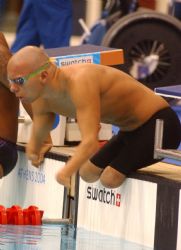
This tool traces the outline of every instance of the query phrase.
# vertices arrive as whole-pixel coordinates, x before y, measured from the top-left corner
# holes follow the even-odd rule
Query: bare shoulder
[[[95,89],[99,87],[99,79],[104,75],[104,71],[105,69],[98,66],[99,65],[91,64],[78,64],[72,66],[66,70],[69,81],[70,87],[71,88],[70,91],[73,90],[77,89],[79,91],[83,91],[84,89],[88,90],[87,88],[88,86],[90,91],[93,86]],[[87,94],[89,94],[88,91]]]
[[[68,66],[62,67],[61,70],[70,76],[74,78],[85,76],[83,77],[90,77],[91,75],[98,74],[99,72],[101,73],[106,70],[107,70],[107,67],[102,65],[87,63],[83,63],[79,64],[76,64]]]
[[[119,84],[124,81],[125,83],[125,73],[115,68],[103,65],[91,64],[78,64],[76,65],[72,65],[65,68],[65,73],[68,79],[69,84],[67,85],[68,89],[69,92],[72,97],[74,97],[74,102],[76,99],[79,103],[80,102],[79,98],[83,96],[86,97],[84,101],[89,98],[87,97],[93,98],[93,96],[100,96],[100,94],[107,92],[111,88],[116,85],[119,85],[119,90],[123,84]]]
[[[88,85],[89,84],[93,85],[98,86],[100,80],[104,79],[105,74],[110,70],[108,67],[100,65],[92,64],[84,63],[86,64],[78,64],[69,66],[64,68],[63,70],[69,83],[71,86],[72,87],[78,87],[81,85],[82,88]]]
[[[100,80],[106,80],[106,77],[111,78],[115,78],[119,77],[120,78],[125,77],[125,73],[122,71],[117,69],[110,66],[95,64],[78,64],[80,65],[75,65],[75,68],[77,72],[77,74],[75,74],[75,77],[77,77],[81,78],[85,80],[85,79]]]

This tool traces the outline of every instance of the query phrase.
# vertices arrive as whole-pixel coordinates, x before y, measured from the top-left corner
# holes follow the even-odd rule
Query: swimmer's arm
[[[61,184],[67,187],[70,187],[70,177],[77,172],[86,161],[99,149],[98,137],[98,133],[100,128],[99,121],[91,110],[85,107],[85,109],[77,113],[77,118],[82,138],[81,137],[81,142],[76,149],[75,153],[74,154],[66,164],[57,174],[57,181]]]
[[[50,149],[51,149],[53,145],[50,133],[49,133],[47,137],[44,141],[41,147],[40,153],[42,157],[42,161],[46,152],[47,153]],[[22,102],[22,104],[28,114],[31,118],[33,121],[33,114],[32,105],[28,103]]]
[[[47,139],[48,135],[49,136],[51,128],[52,128],[55,117],[55,114],[51,113],[42,113],[37,115],[35,114],[34,113],[33,120],[32,130],[29,142],[27,146],[26,151],[28,158],[31,160],[33,165],[35,166],[39,166],[42,162],[43,161],[45,152],[42,150],[46,148],[44,144],[44,143]]]
[[[78,123],[81,134],[81,142],[76,149],[75,153],[62,169],[59,172],[57,176],[57,181],[62,184],[68,187],[70,184],[70,176],[78,171],[81,167],[99,148],[98,135],[100,128],[100,102],[98,94],[96,90],[89,90],[89,94],[85,89],[85,92],[79,89],[74,100],[75,105],[76,103],[77,119]]]

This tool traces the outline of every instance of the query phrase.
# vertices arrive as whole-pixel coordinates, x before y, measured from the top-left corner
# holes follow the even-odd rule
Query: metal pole
[[[155,136],[154,151],[154,158],[157,159],[161,158],[162,157],[158,157],[157,150],[157,149],[161,149],[162,148],[163,138],[163,124],[164,124],[163,120],[157,119],[156,121]]]

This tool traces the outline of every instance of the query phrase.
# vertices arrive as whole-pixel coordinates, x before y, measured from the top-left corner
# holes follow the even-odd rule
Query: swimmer
[[[33,115],[34,119],[31,137],[26,149],[27,155],[33,162],[36,167],[40,164],[36,160],[43,141],[51,129],[54,119],[56,113],[72,118],[76,118],[80,129],[81,137],[81,141],[72,157],[58,173],[56,177],[58,182],[66,187],[70,187],[70,177],[78,171],[83,180],[89,182],[93,182],[99,179],[104,186],[110,188],[114,188],[120,186],[128,175],[138,169],[143,168],[160,160],[153,158],[154,148],[155,123],[157,118],[164,120],[164,132],[163,147],[176,149],[179,145],[181,138],[181,126],[178,118],[165,99],[157,95],[151,90],[127,74],[117,69],[107,66],[92,64],[77,64],[59,68],[51,62],[43,50],[34,46],[26,46],[13,55],[9,61],[7,69],[10,89],[18,98],[22,99],[28,103],[32,103]],[[119,133],[100,149],[99,146],[98,135],[101,122],[115,125],[121,128]]]
[[[18,125],[18,121],[17,117],[19,106],[19,101],[9,90],[9,84],[7,78],[7,64],[11,56],[8,45],[3,34],[0,32],[0,121],[1,119],[0,126],[0,178],[9,174],[13,169],[16,163],[17,159],[17,152],[16,145]]]
[[[12,55],[11,54],[6,40],[3,34],[0,31],[0,121],[1,119],[0,126],[0,178],[9,174],[14,168],[16,164],[17,158],[17,148],[16,146],[18,127],[19,99],[9,90],[9,83],[7,79],[7,64]],[[48,144],[52,141],[48,141],[47,143],[43,144],[41,151],[41,159],[46,152],[50,149],[51,145]],[[29,115],[31,111],[30,105],[26,105]]]

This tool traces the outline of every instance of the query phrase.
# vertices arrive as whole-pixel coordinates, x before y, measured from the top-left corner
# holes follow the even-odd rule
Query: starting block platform
[[[71,185],[71,190],[67,193],[66,189],[55,181],[55,177],[56,171],[64,165],[70,157],[74,154],[75,148],[71,147],[53,147],[51,151],[46,156],[45,161],[39,169],[34,168],[26,159],[23,145],[18,145],[19,157],[16,168],[7,176],[0,180],[0,203],[6,207],[10,207],[14,204],[26,207],[32,204],[44,211],[43,221],[56,222],[67,219],[66,221],[72,221],[77,228],[82,228],[94,232],[124,240],[136,245],[138,250],[181,250],[181,168],[161,162],[150,166],[130,175],[122,186],[116,189],[108,189],[102,186],[99,181],[90,184],[85,182],[78,176],[72,178]]]
[[[92,45],[81,45],[79,46],[66,47],[60,48],[50,49],[46,49],[46,52],[50,58],[50,60],[54,61],[58,66],[66,66],[71,64],[84,63],[92,63],[106,65],[112,66],[113,65],[123,64],[124,63],[124,59],[123,50],[121,49],[117,49],[100,46]]]
[[[173,85],[175,86],[161,87],[155,88],[155,92],[159,95],[167,97],[169,97],[181,99],[181,85]]]
[[[159,158],[164,157],[173,160],[181,161],[181,149],[180,151],[181,143],[178,150],[166,149],[162,149],[163,128],[164,125],[162,120],[157,120],[156,124],[155,141],[155,147],[154,154],[155,158]],[[161,87],[155,88],[155,93],[162,96],[174,98],[179,99],[181,99],[181,85],[175,85],[173,86]],[[178,103],[178,106],[174,107],[172,107],[175,111],[177,114],[181,122],[181,107]]]
[[[83,228],[87,230],[94,231],[106,235],[110,235],[114,237],[120,238],[137,245],[136,249],[157,250],[181,250],[181,169],[165,163],[158,163],[130,175],[126,180],[121,187],[114,189],[108,189],[102,186],[99,181],[90,184],[85,182],[80,179],[79,184],[78,196],[77,227]]]

